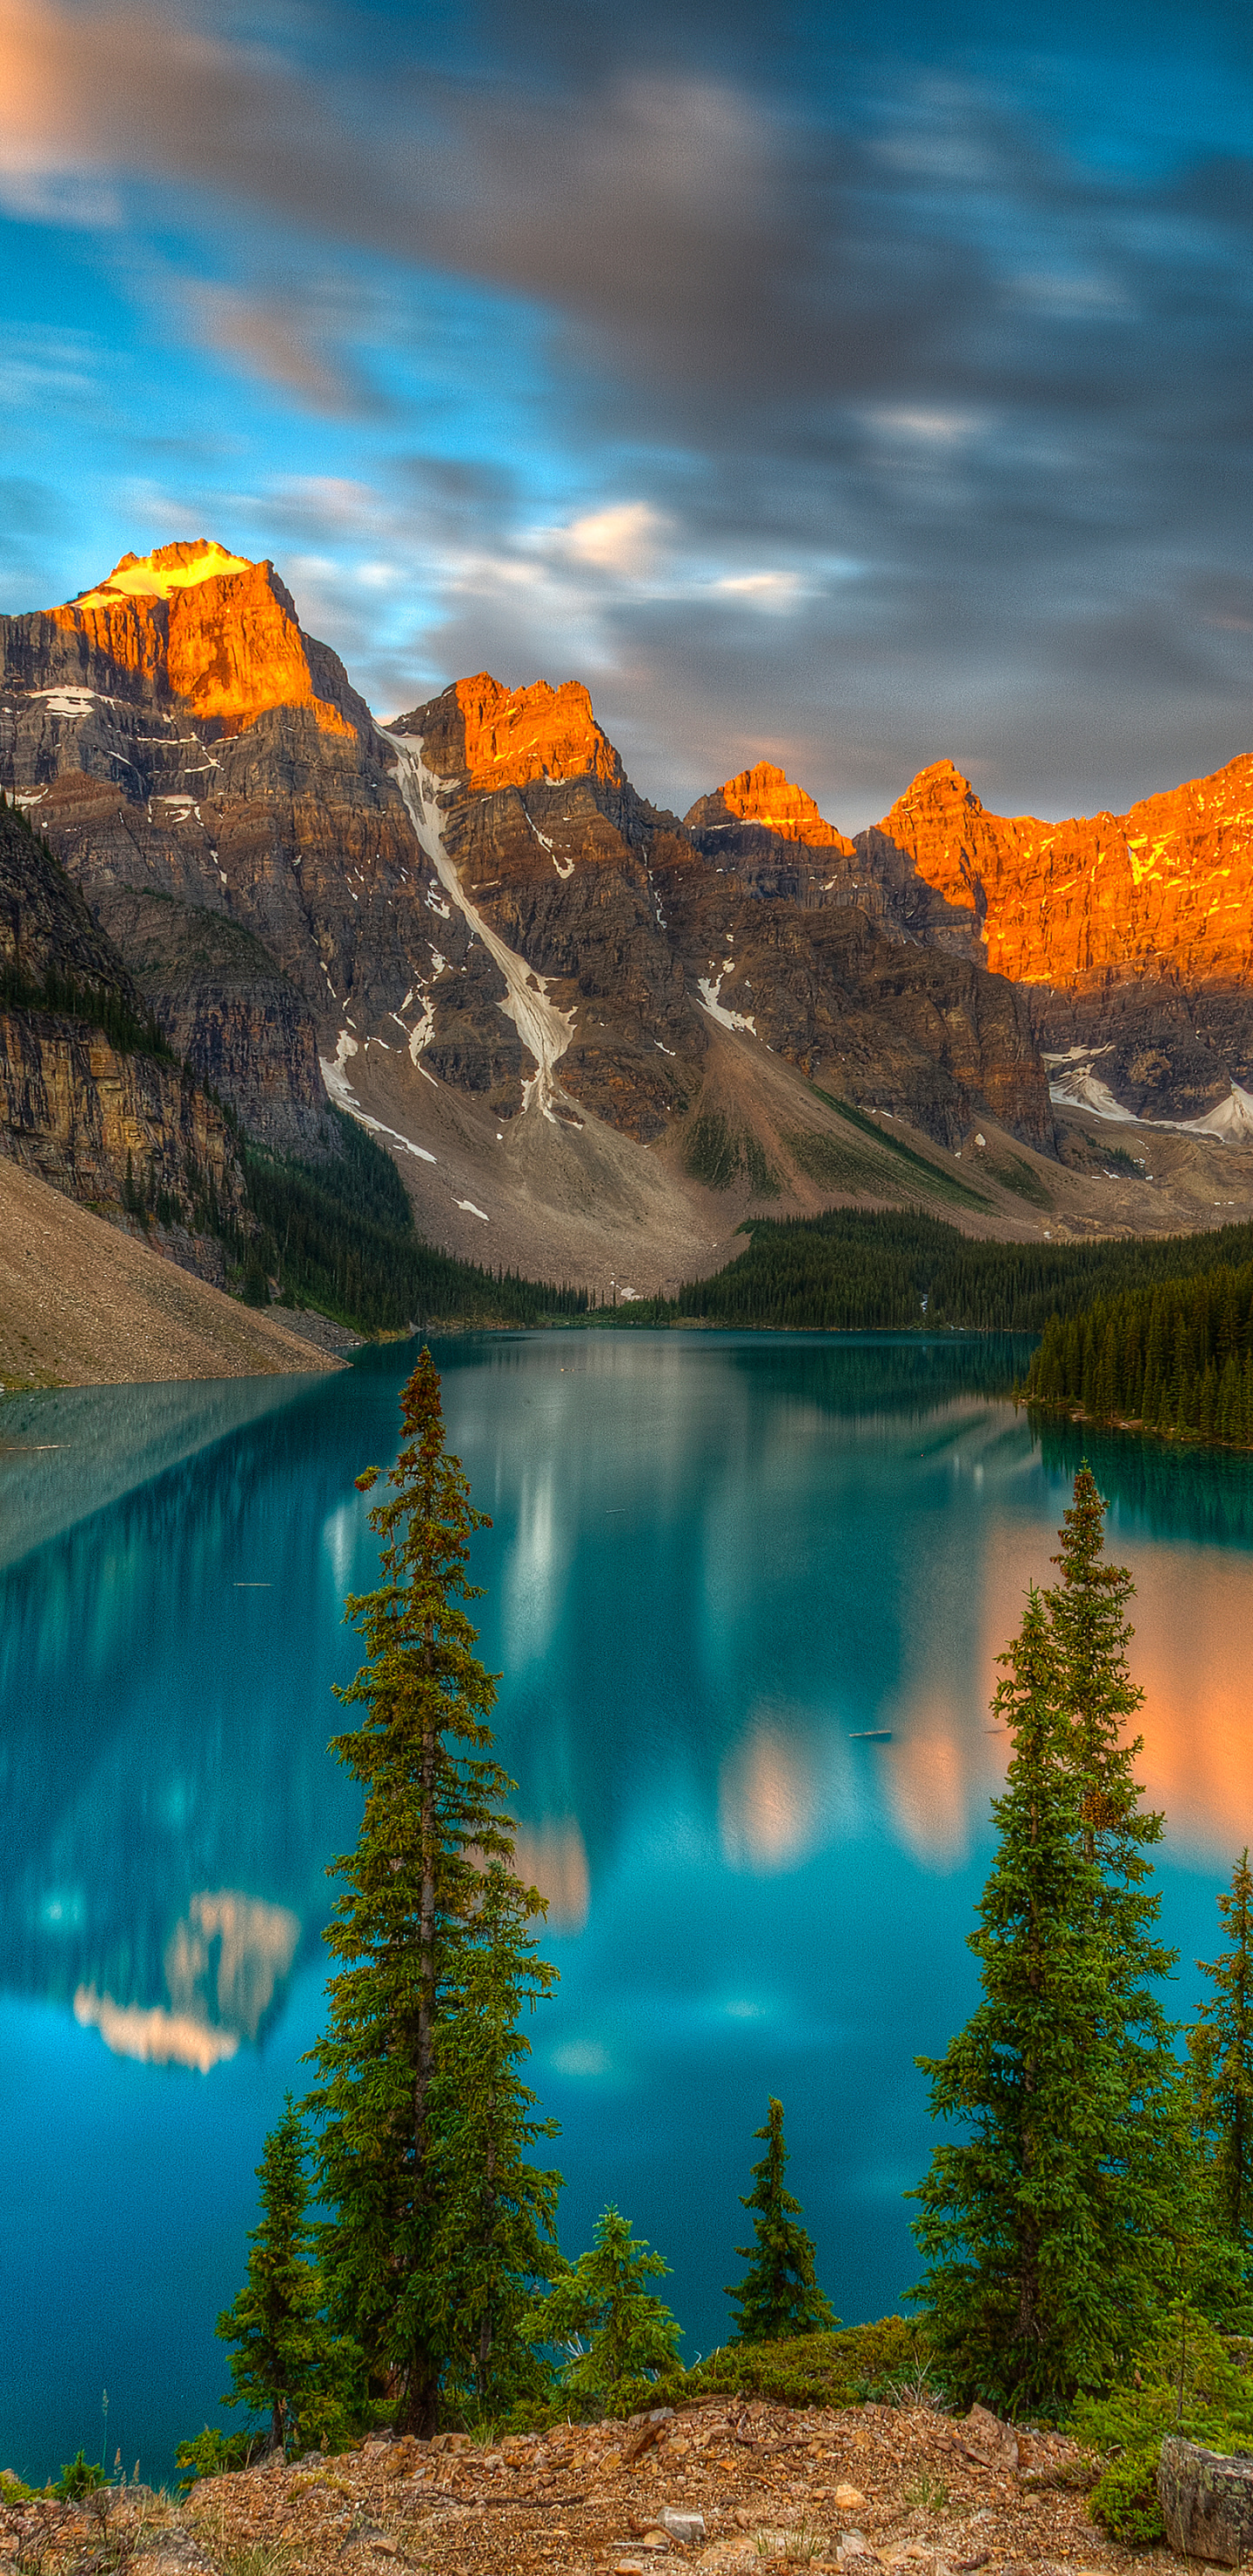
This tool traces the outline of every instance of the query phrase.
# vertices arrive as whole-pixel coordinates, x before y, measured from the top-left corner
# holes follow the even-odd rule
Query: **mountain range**
[[[0,620],[0,780],[31,826],[0,835],[0,1146],[95,1204],[123,1193],[123,1160],[168,1171],[162,1186],[191,1237],[187,1159],[231,1199],[231,1121],[276,1154],[334,1154],[328,1097],[364,1120],[397,1157],[423,1234],[447,1250],[603,1286],[660,1286],[714,1265],[747,1211],[804,1212],[839,1200],[948,1202],[974,1230],[1023,1233],[1206,1221],[1224,1138],[1223,1192],[1248,1189],[1242,1142],[1253,1116],[1253,758],[1115,816],[1056,824],[992,814],[949,760],[925,768],[876,827],[846,836],[777,767],[751,766],[675,817],[638,795],[579,681],[509,689],[482,672],[384,725],[376,721],[331,649],[308,636],[275,568],[201,540],[129,557],[72,603]],[[61,978],[108,986],[153,1042],[124,1081],[42,1018],[49,956]],[[112,1127],[90,1099],[113,1083]]]

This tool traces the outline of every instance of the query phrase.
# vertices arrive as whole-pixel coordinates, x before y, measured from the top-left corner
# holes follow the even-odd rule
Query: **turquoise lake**
[[[1004,1397],[1017,1353],[991,1341],[600,1332],[438,1342],[450,1438],[494,1527],[476,1542],[483,1656],[501,1679],[497,1745],[518,1785],[520,1861],[551,1897],[546,1949],[562,1973],[555,2000],[531,2023],[533,2081],[561,2125],[562,2243],[576,2254],[609,2199],[665,2254],[689,2359],[724,2338],[755,2128],[778,2092],[820,2278],[846,2322],[893,2308],[916,2274],[903,2193],[924,2171],[932,2138],[916,2054],[941,2049],[975,1994],[966,1936],[991,1849],[989,1811],[1008,1749],[987,1715],[997,1653],[1017,1625],[1027,1579],[1044,1578],[1080,1448],[1069,1431],[1038,1437]],[[262,2142],[321,2025],[328,1860],[355,1838],[356,1795],[325,1748],[358,1656],[341,1602],[371,1584],[377,1555],[355,1473],[396,1453],[396,1394],[416,1350],[392,1346],[329,1378],[61,1393],[0,1401],[0,1781],[6,1828],[0,1923],[0,2040],[3,2062],[0,2464],[41,2479],[80,2447],[166,2479],[177,2439],[216,2417],[228,2367],[213,2321],[241,2282]],[[1197,1959],[1217,1949],[1216,1891],[1253,1828],[1253,1464],[1096,1439],[1088,1451],[1111,1503],[1111,1544],[1138,1581],[1133,1668],[1147,1690],[1142,1778],[1169,1820],[1161,1877],[1166,1933],[1183,1954],[1173,2009],[1194,2010]]]

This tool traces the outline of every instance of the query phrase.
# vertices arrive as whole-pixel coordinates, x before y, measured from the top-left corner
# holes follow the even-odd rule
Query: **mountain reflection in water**
[[[500,1679],[497,1749],[517,1783],[518,1863],[551,1899],[544,1946],[562,1970],[556,1997],[529,2025],[532,2081],[562,2123],[563,2243],[576,2252],[606,2198],[665,2250],[692,2352],[725,2333],[725,2271],[766,2092],[786,2098],[796,2184],[842,2314],[882,2313],[914,2277],[901,2192],[924,2168],[931,2140],[915,2054],[942,2046],[974,1991],[966,1945],[1009,1745],[988,1717],[998,1654],[1019,1623],[1027,1580],[1044,1581],[1080,1444],[1068,1430],[1038,1432],[1003,1399],[1024,1354],[1007,1343],[621,1332],[460,1338],[438,1345],[450,1438],[494,1527],[474,1547],[483,1657]],[[329,1860],[355,1840],[359,1795],[326,1749],[359,1654],[342,1602],[374,1581],[377,1551],[355,1474],[396,1454],[398,1389],[415,1349],[366,1352],[344,1376],[208,1389],[110,1390],[0,1402],[0,1786],[8,1828],[0,1910],[0,2018],[16,2073],[0,2186],[17,2210],[0,2319],[40,2306],[50,2354],[0,2406],[0,2456],[42,2472],[91,2436],[82,2389],[132,2387],[149,2461],[213,2411],[222,2376],[211,2322],[237,2288],[260,2148],[320,2021]],[[1214,1952],[1213,1890],[1253,1828],[1253,1753],[1243,1640],[1253,1631],[1253,1464],[1151,1452],[1094,1434],[1088,1450],[1112,1506],[1111,1545],[1137,1578],[1133,1670],[1145,1686],[1143,1780],[1167,1811],[1166,1932],[1188,1961]],[[65,2288],[50,2288],[45,2247],[55,2225]],[[43,2122],[37,2172],[21,2143]],[[1192,2009],[1190,1968],[1170,2002]]]
[[[1025,1420],[979,1391],[1011,1382],[1016,1354],[1010,1344],[620,1338],[457,1344],[442,1353],[451,1426],[497,1528],[480,1546],[484,1652],[502,1670],[500,1749],[519,1781],[519,1862],[549,1899],[554,1928],[578,1930],[648,1787],[654,1806],[681,1775],[688,1816],[732,1872],[773,1875],[853,1837],[885,1834],[930,1869],[964,1861],[1002,1778],[1008,1747],[987,1719],[997,1655],[1018,1624],[1026,1583],[1051,1573],[1034,1502],[1038,1454]],[[139,1465],[152,1464],[155,1423],[175,1462],[126,1491],[122,1394],[19,1400],[8,1435],[11,1482],[28,1496],[44,1429],[108,1499],[8,1573],[0,1653],[0,1782],[11,1827],[0,1936],[3,1984],[64,2002],[124,2053],[208,2067],[257,2035],[327,1917],[326,1860],[354,1831],[354,1795],[325,1751],[336,1716],[328,1685],[354,1668],[353,1641],[338,1630],[344,1591],[370,1579],[373,1545],[351,1477],[390,1416],[398,1363],[383,1371],[308,1386],[261,1411],[255,1381],[224,1423],[231,1390],[143,1390]],[[1253,1748],[1242,1636],[1250,1592],[1242,1536],[1253,1483],[1247,1461],[1179,1459],[1106,1440],[1098,1462],[1120,1526],[1180,1509],[1190,1519],[1198,1462],[1228,1476],[1235,1555],[1137,1536],[1136,1674],[1147,1687],[1145,1785],[1190,1845],[1225,1854],[1236,1818],[1253,1814]],[[60,1507],[75,1480],[59,1466]]]

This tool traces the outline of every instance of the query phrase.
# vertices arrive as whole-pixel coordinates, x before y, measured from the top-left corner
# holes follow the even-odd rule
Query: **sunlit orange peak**
[[[506,689],[486,672],[456,682],[455,696],[464,727],[466,771],[471,788],[482,789],[521,784],[542,777],[558,780],[593,774],[614,785],[624,778],[618,754],[595,720],[588,691],[581,683],[569,681],[555,689],[544,680],[519,690]]]
[[[169,599],[175,592],[194,587],[207,580],[254,570],[250,560],[233,555],[214,540],[178,541],[142,557],[125,554],[109,576],[94,588],[78,596],[70,605],[81,608],[105,604],[125,597]]]
[[[109,662],[178,697],[195,717],[236,733],[272,707],[307,707],[323,732],[350,737],[354,728],[343,711],[316,691],[306,642],[292,601],[269,560],[254,564],[207,539],[174,542],[141,558],[127,554],[103,583],[50,613],[55,624],[83,635]]]
[[[720,792],[724,805],[743,820],[756,823],[781,837],[816,847],[835,848],[850,854],[854,845],[823,818],[813,798],[789,780],[784,772],[770,763],[761,762],[726,782]]]

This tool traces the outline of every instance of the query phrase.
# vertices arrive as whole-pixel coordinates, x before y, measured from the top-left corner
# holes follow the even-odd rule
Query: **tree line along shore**
[[[1253,1446],[1253,1260],[1237,1266],[1224,1262],[1202,1273],[1098,1297],[1080,1315],[1049,1317],[1020,1392],[1031,1405],[1166,1436],[1243,1448]]]

